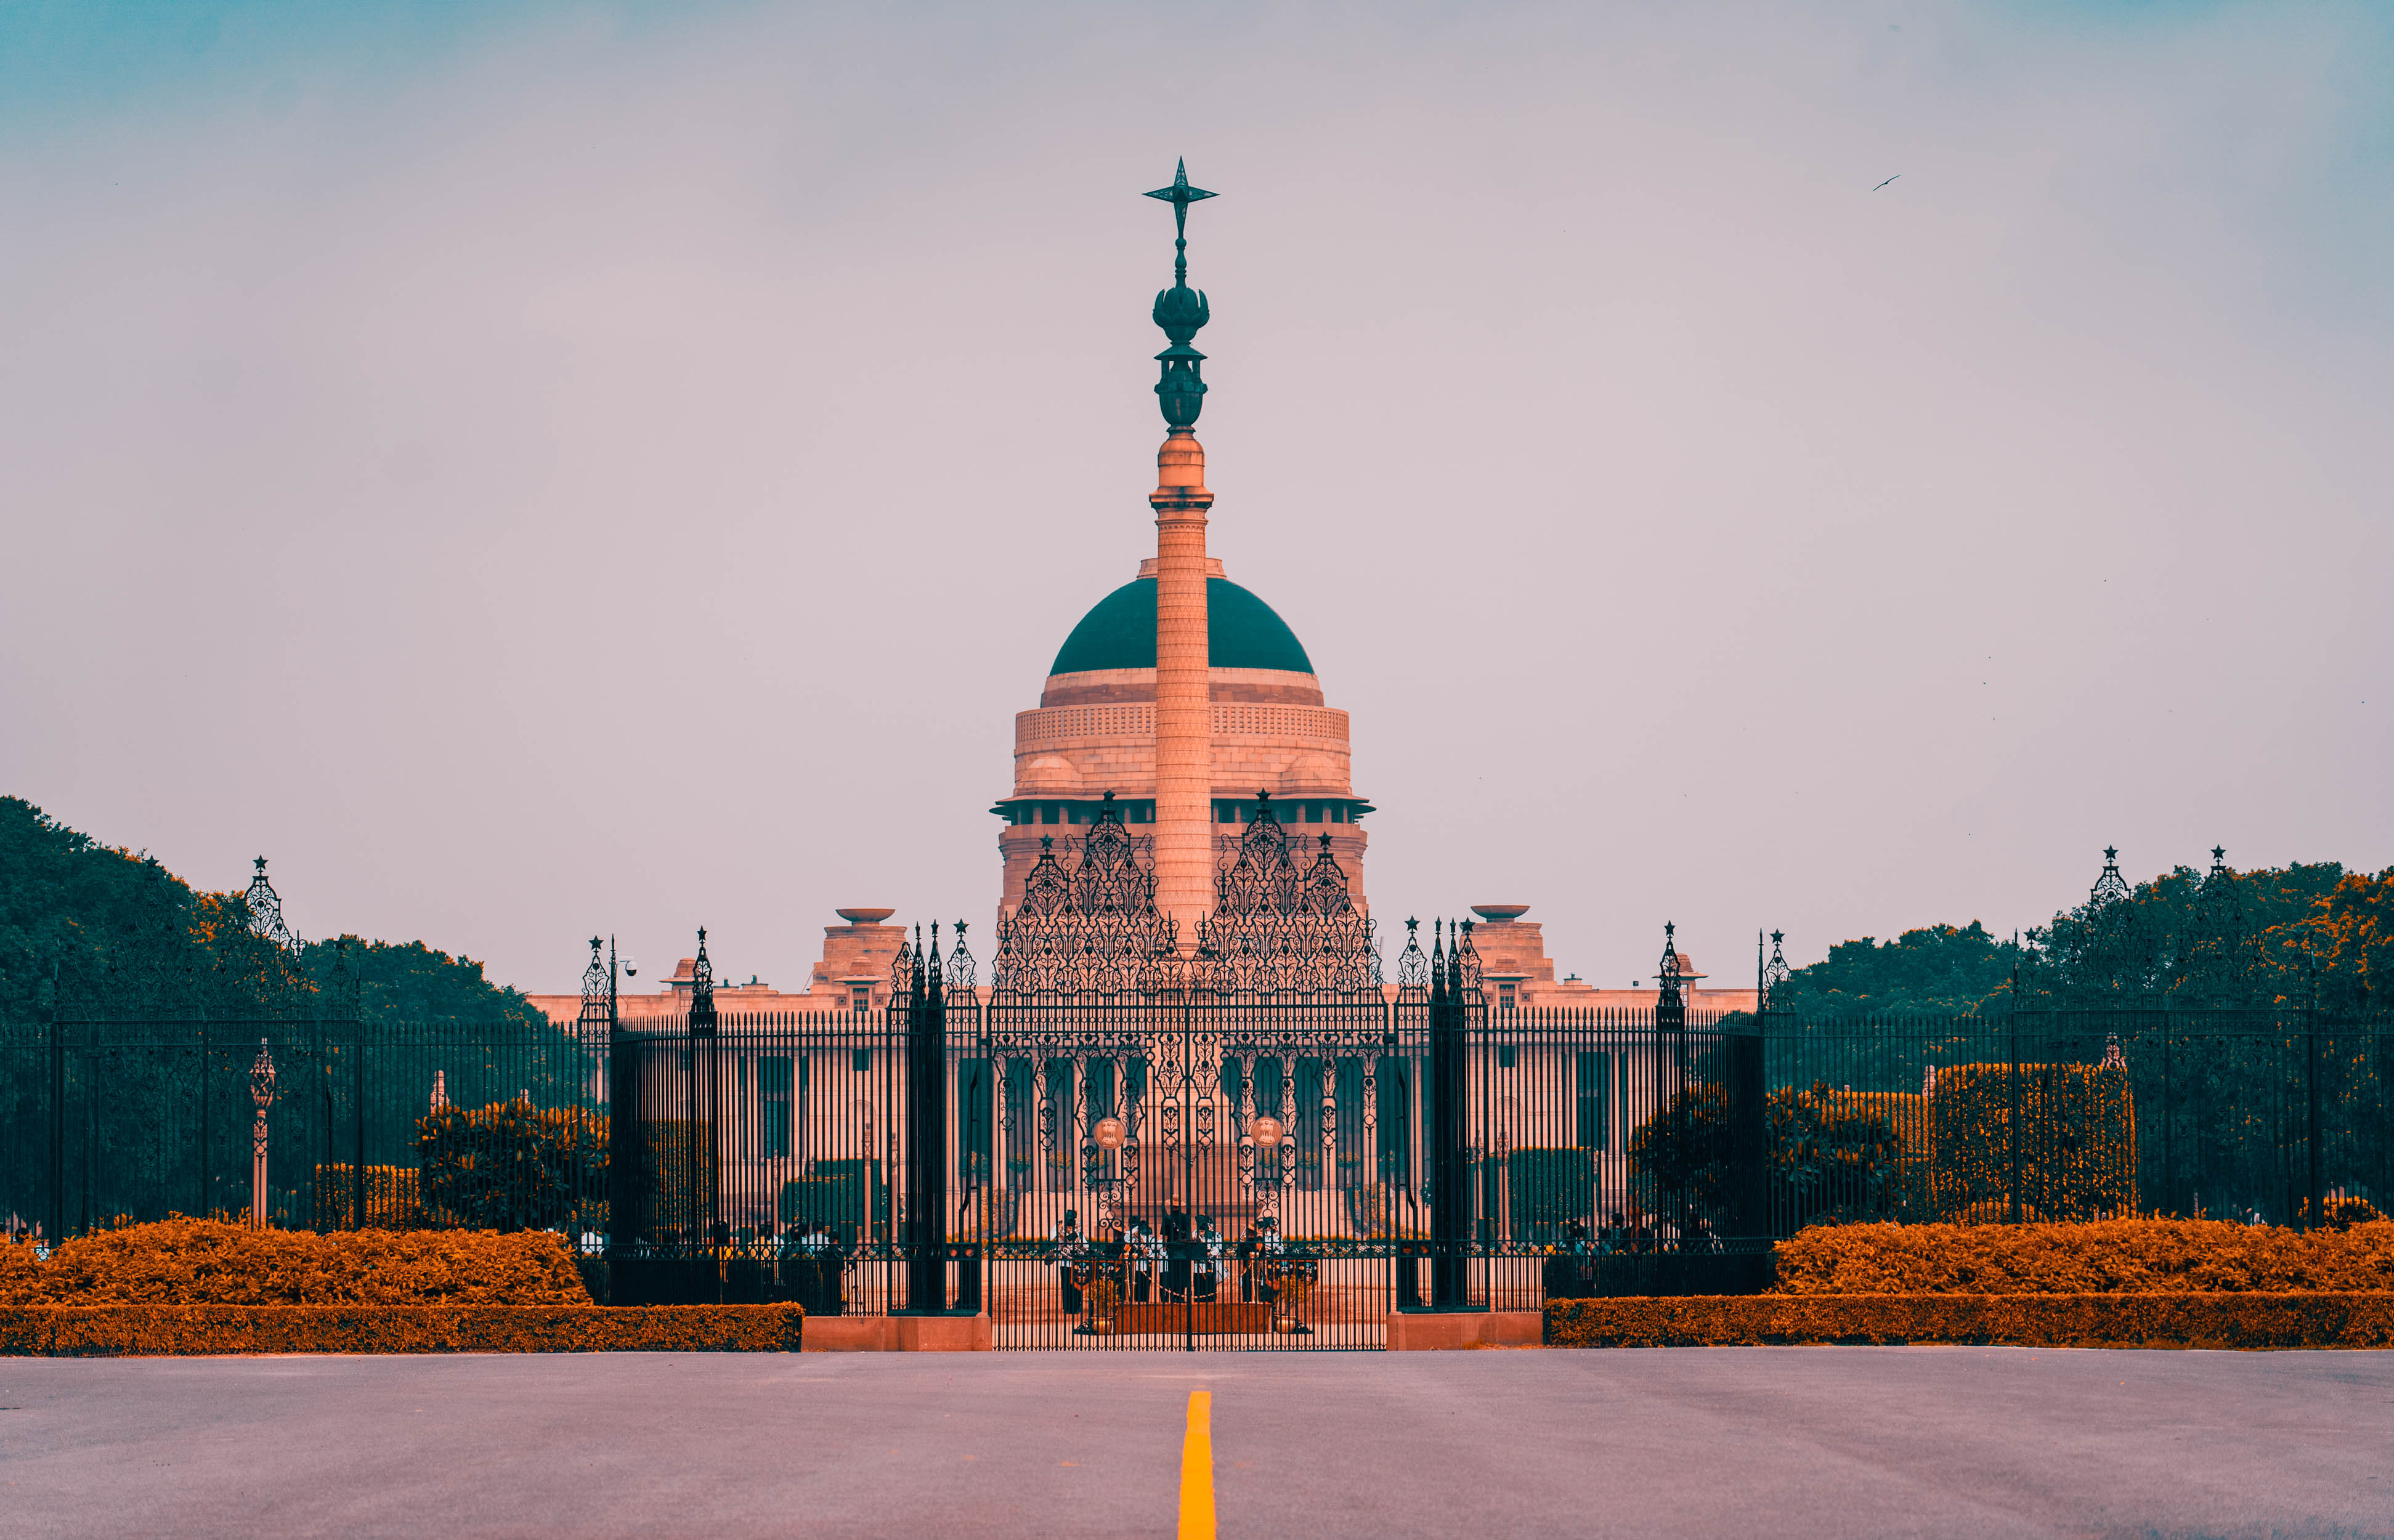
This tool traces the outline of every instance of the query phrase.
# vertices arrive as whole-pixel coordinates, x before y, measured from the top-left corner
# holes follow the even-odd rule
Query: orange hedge
[[[418,1174],[415,1168],[388,1165],[365,1166],[365,1224],[362,1227],[355,1223],[357,1191],[350,1164],[320,1164],[315,1166],[313,1189],[314,1229],[321,1233],[361,1228],[412,1230],[425,1223],[418,1193]]]
[[[1940,1218],[1983,1222],[2009,1220],[2012,1177],[2016,1154],[2023,1218],[2089,1219],[2135,1212],[2137,1206],[2135,1110],[2126,1070],[2118,1065],[2021,1064],[2015,1090],[2013,1070],[2006,1064],[1981,1063],[1943,1066],[1933,1073],[1928,1120],[1930,1199]],[[2010,1117],[2017,1094],[2020,1122],[2016,1152]]]
[[[797,1351],[802,1344],[803,1312],[796,1306],[677,1306],[605,1308],[585,1304],[561,1307],[478,1306],[58,1306],[0,1310],[0,1356],[181,1356],[264,1353],[613,1352],[631,1351]]]
[[[2394,1292],[2354,1293],[2162,1295],[1890,1295],[1633,1297],[1550,1301],[1546,1309],[1544,1340],[1550,1347],[1664,1347],[1743,1345],[1908,1344],[2231,1349],[2394,1348]]]
[[[1993,1226],[1868,1224],[1808,1228],[1776,1246],[1780,1295],[2052,1295],[2367,1292],[2394,1290],[2394,1222],[2380,1220],[2310,1231],[2216,1221],[2131,1219],[2072,1224]]]
[[[562,1237],[547,1232],[349,1231],[331,1234],[249,1228],[218,1221],[180,1218],[77,1237],[59,1245],[46,1262],[35,1262],[29,1245],[0,1245],[0,1308],[43,1305],[370,1305],[588,1306],[593,1302]]]

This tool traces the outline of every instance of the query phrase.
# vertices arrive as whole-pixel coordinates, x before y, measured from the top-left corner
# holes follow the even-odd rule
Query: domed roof
[[[1154,579],[1142,577],[1122,586],[1100,600],[1072,629],[1056,658],[1050,674],[1156,667],[1157,585]],[[1209,663],[1214,667],[1264,669],[1312,674],[1312,665],[1301,644],[1280,616],[1257,596],[1224,577],[1207,578]]]

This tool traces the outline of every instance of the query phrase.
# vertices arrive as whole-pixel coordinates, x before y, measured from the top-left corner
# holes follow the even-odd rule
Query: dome
[[[1054,755],[1043,755],[1032,760],[1019,774],[1019,784],[1026,789],[1068,792],[1078,789],[1081,778],[1068,759]]]
[[[1050,670],[1055,675],[1112,669],[1153,669],[1156,665],[1157,586],[1153,578],[1138,578],[1110,593],[1084,616],[1066,639]],[[1257,596],[1226,578],[1207,578],[1209,663],[1212,667],[1260,669],[1312,674],[1312,665],[1301,644],[1280,616]]]

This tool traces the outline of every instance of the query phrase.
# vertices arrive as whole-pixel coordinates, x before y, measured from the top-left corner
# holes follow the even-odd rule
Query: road
[[[9,1535],[404,1536],[1174,1535],[1191,1391],[1208,1391],[1215,1496],[1223,1537],[1606,1535],[1670,1536],[2394,1536],[2394,1353],[2218,1353],[1818,1348],[1372,1354],[609,1355],[74,1361],[0,1360],[0,1532]]]

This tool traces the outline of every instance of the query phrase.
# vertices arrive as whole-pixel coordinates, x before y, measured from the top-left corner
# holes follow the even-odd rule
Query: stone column
[[[1173,426],[1158,454],[1159,484],[1150,499],[1157,523],[1156,822],[1154,846],[1158,907],[1177,924],[1183,951],[1194,948],[1198,922],[1211,912],[1213,898],[1209,627],[1207,599],[1206,523],[1213,494],[1204,486],[1204,454],[1190,426]]]

